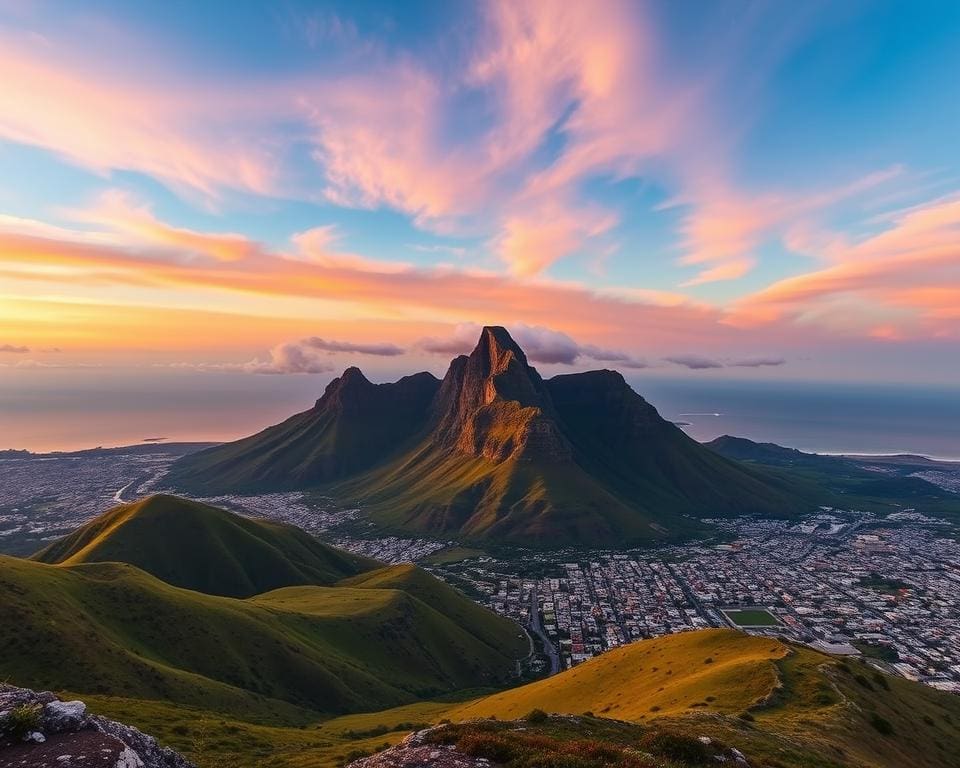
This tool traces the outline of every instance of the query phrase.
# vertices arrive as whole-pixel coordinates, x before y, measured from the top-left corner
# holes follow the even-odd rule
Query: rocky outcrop
[[[357,760],[349,764],[348,768],[428,768],[491,768],[494,764],[486,758],[467,755],[459,751],[452,745],[443,745],[427,742],[426,737],[437,729],[427,729],[410,734],[397,745],[368,757]]]
[[[190,762],[169,748],[161,747],[154,738],[134,728],[100,716],[90,714],[82,701],[60,701],[52,692],[41,692],[0,684],[0,768],[137,768],[196,768]]]
[[[502,327],[485,327],[476,347],[469,357],[459,357],[453,361],[441,385],[434,408],[436,422],[431,437],[440,447],[499,463],[510,459],[563,461],[570,458],[572,450],[557,424],[549,392],[538,372],[529,365],[523,351]]]

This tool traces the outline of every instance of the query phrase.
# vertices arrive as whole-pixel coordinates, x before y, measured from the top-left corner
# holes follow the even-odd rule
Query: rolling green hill
[[[218,508],[173,496],[159,494],[111,509],[69,535],[38,552],[33,559],[43,562],[70,565],[97,562],[121,562],[133,565],[172,585],[216,595],[246,597],[280,587],[305,584],[328,585],[344,578],[380,566],[377,562],[330,547],[296,527],[268,521],[247,519]]]
[[[474,606],[439,583],[417,577],[416,595],[399,588],[302,586],[283,588],[245,600],[209,595],[171,586],[129,564],[113,563],[54,565],[0,556],[0,676],[23,686],[167,701],[235,715],[244,719],[301,722],[317,716],[387,707],[463,688],[508,682],[515,673],[514,659],[526,655],[527,642],[515,624]],[[378,573],[385,584],[395,581],[389,570]],[[410,574],[396,576],[401,584]]]
[[[494,615],[447,584],[412,564],[399,564],[367,572],[339,582],[338,586],[359,589],[388,590],[399,590],[420,600],[460,626],[470,628],[476,639],[493,648],[509,648],[517,652],[527,646],[527,639],[522,630],[511,622]],[[512,632],[515,639],[508,641],[508,635]]]
[[[316,408],[252,437],[180,459],[166,478],[172,486],[209,492],[318,487],[343,499],[364,504],[382,525],[431,535],[500,541],[534,546],[632,544],[686,537],[705,529],[695,518],[758,513],[784,517],[815,508],[823,499],[815,488],[773,472],[744,466],[706,449],[663,418],[614,371],[601,371],[542,379],[504,328],[486,326],[473,353],[454,359],[441,383],[423,373],[390,385],[372,385],[354,368],[332,383]],[[417,398],[397,399],[416,382]]]

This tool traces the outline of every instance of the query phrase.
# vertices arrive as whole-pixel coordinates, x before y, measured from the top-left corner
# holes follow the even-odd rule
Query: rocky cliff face
[[[485,327],[476,347],[469,357],[459,356],[452,363],[441,385],[434,408],[436,422],[432,437],[438,446],[499,463],[510,459],[562,461],[571,458],[571,447],[558,426],[548,389],[537,371],[529,365],[523,352],[503,327]]]
[[[192,763],[168,748],[160,747],[154,738],[134,728],[87,712],[86,705],[81,701],[61,701],[51,692],[41,692],[0,684],[0,768],[154,768],[195,768]]]

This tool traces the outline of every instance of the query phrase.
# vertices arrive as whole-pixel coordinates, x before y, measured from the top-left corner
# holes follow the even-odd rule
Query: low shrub
[[[883,735],[888,736],[892,735],[894,731],[893,725],[887,720],[875,712],[871,717],[870,722],[873,727],[880,733]]]
[[[25,704],[12,708],[2,723],[2,731],[9,735],[13,740],[21,740],[29,733],[38,729],[40,724],[42,707],[38,704]]]

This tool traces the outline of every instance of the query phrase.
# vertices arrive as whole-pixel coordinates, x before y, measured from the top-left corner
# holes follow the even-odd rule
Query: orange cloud
[[[854,243],[846,243],[838,237],[824,254],[829,267],[780,281],[738,302],[728,321],[741,326],[754,326],[777,321],[789,321],[811,316],[818,308],[842,300],[856,303],[848,318],[848,327],[855,329],[867,324],[871,335],[886,338],[917,333],[939,337],[960,335],[957,325],[957,299],[960,293],[960,198],[949,198],[934,201],[887,216],[887,229]],[[876,315],[885,309],[902,315],[901,326],[873,322]]]
[[[71,215],[75,220],[99,225],[114,233],[128,236],[139,242],[149,245],[174,248],[186,253],[205,256],[220,261],[237,261],[251,256],[256,248],[244,235],[230,233],[202,233],[170,226],[158,220],[148,206],[136,202],[128,195],[118,190],[112,190],[101,195],[97,205],[91,209],[71,211]]]
[[[451,269],[413,269],[392,273],[302,261],[252,247],[248,257],[235,261],[192,261],[164,252],[10,234],[0,235],[0,275],[9,280],[72,286],[67,293],[75,293],[83,286],[131,286],[162,302],[170,289],[210,295],[241,294],[251,298],[241,306],[251,313],[258,299],[313,299],[348,307],[352,316],[408,318],[422,323],[451,323],[469,317],[481,322],[502,322],[506,316],[516,322],[560,328],[583,338],[630,348],[635,327],[648,329],[646,342],[671,347],[692,332],[704,339],[730,337],[731,332],[719,323],[721,312],[708,307],[682,303],[656,304],[642,299],[594,292],[576,284],[524,280],[499,275]]]

